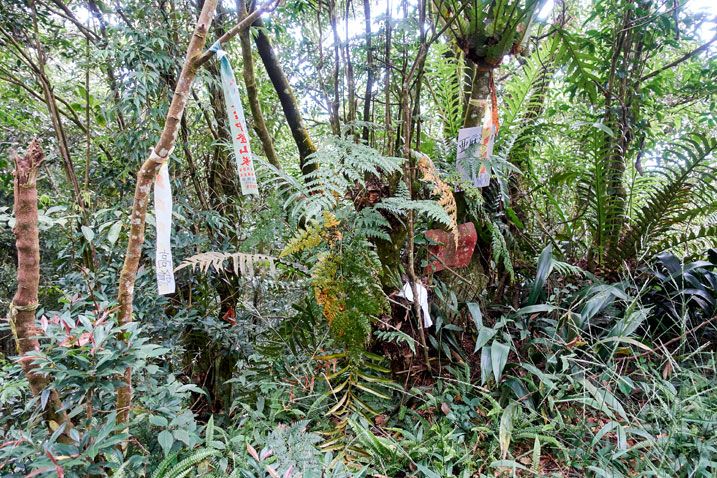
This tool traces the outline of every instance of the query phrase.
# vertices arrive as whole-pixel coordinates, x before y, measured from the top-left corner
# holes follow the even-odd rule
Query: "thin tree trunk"
[[[167,160],[176,140],[181,118],[184,111],[193,80],[198,69],[197,61],[201,56],[209,28],[219,0],[205,0],[188,47],[185,61],[167,115],[164,127],[157,144],[138,172],[131,217],[131,228],[123,267],[120,276],[118,299],[118,323],[121,328],[132,322],[134,287],[144,240],[146,214],[153,182],[163,162]],[[123,376],[124,386],[117,389],[117,424],[127,424],[129,420],[132,395],[131,385],[132,369],[127,367]]]
[[[91,13],[98,21],[103,42],[105,48],[109,43],[107,37],[106,24],[101,12],[97,6],[95,0],[88,0],[87,4]],[[112,94],[112,99],[115,105],[118,105],[120,98],[120,94],[118,84],[111,65],[108,62],[105,66],[105,72],[107,76]],[[117,121],[120,132],[125,130],[125,122],[120,108],[117,108]]]
[[[243,74],[249,103],[254,123],[254,128],[262,144],[263,150],[269,162],[278,169],[282,168],[275,150],[271,136],[265,122],[260,105],[258,90],[255,77],[253,57],[251,49],[251,38],[248,30],[243,30],[239,35],[241,44],[243,64]],[[237,0],[240,20],[246,17],[248,13],[245,0]]]
[[[355,82],[353,64],[351,60],[350,52],[349,23],[350,0],[346,0],[345,13],[345,46],[344,50],[345,54],[346,74],[348,93],[348,104],[347,123],[352,124],[351,128],[354,133],[354,137],[357,142],[358,138],[358,130],[352,123],[356,121],[357,111]]]
[[[66,175],[72,187],[74,198],[80,209],[81,221],[84,226],[89,227],[89,219],[83,197],[75,171],[64,129],[49,79],[45,73],[46,57],[40,38],[34,1],[31,6],[38,62],[34,69],[42,89],[56,136]],[[91,241],[86,241],[89,248],[89,257],[85,256],[85,263],[94,270],[98,264],[96,252],[94,245]]]
[[[374,67],[372,43],[371,21],[370,0],[364,0],[365,33],[366,35],[367,62],[367,78],[366,91],[364,99],[362,120],[366,123],[370,121],[370,117],[372,100],[372,91],[374,71]],[[368,125],[364,125],[362,133],[362,138],[365,143],[368,144],[370,130]]]
[[[253,23],[257,28],[254,33],[254,39],[256,47],[281,103],[287,122],[298,148],[302,173],[305,177],[317,169],[316,164],[307,164],[307,157],[316,152],[316,148],[310,138],[291,86],[277,58],[270,41],[265,32],[264,23],[260,18]]]
[[[318,42],[318,51],[319,61],[317,67],[317,73],[321,90],[321,95],[326,105],[329,116],[329,122],[333,135],[340,136],[340,123],[338,115],[338,111],[334,111],[332,100],[329,99],[327,86],[323,76],[324,57],[323,50],[323,34],[321,18],[322,20],[322,2],[319,0],[317,7],[317,25],[319,41]]]
[[[391,71],[391,59],[390,55],[391,49],[391,0],[387,0],[386,11],[386,31],[384,59],[385,69],[385,82],[384,86],[385,102],[385,115],[386,143],[384,148],[387,156],[393,156],[393,144],[390,101]]]
[[[340,98],[343,98],[340,94],[339,74],[340,68],[340,39],[338,33],[337,26],[336,9],[335,0],[329,0],[329,17],[334,39],[334,58],[333,81],[333,100],[331,106],[332,114],[336,120],[337,124],[336,130],[334,134],[340,135],[340,125],[339,127],[338,122],[340,107]]]
[[[18,259],[17,278],[18,288],[10,307],[9,318],[22,368],[28,380],[32,394],[36,397],[40,396],[50,383],[47,377],[33,371],[38,367],[31,360],[24,358],[28,352],[40,351],[38,337],[43,334],[35,325],[40,273],[40,260],[36,179],[40,166],[46,160],[40,144],[36,139],[31,142],[25,155],[21,159],[16,153],[13,158],[15,167],[14,178],[14,205],[16,221],[14,229]],[[43,413],[52,432],[59,426],[66,423],[65,438],[72,425],[56,391],[52,390]]]

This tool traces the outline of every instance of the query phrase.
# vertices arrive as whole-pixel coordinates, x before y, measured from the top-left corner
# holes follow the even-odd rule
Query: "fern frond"
[[[664,246],[682,244],[708,236],[714,230],[708,225],[695,231],[686,232],[680,231],[685,218],[699,216],[701,210],[708,214],[717,204],[717,170],[712,153],[717,149],[717,139],[696,135],[688,135],[678,142],[673,144],[665,159],[665,164],[654,172],[664,178],[646,200],[644,206],[637,212],[635,221],[624,237],[621,246],[612,257],[614,263],[639,257],[642,251],[647,251],[649,256],[662,251]],[[667,238],[676,235],[675,239]]]
[[[384,198],[380,203],[376,204],[376,208],[388,211],[397,216],[401,216],[406,215],[409,210],[425,216],[431,220],[439,223],[448,228],[452,228],[453,224],[453,220],[446,210],[435,201],[429,200],[412,200],[396,197]]]
[[[192,454],[178,463],[163,475],[153,476],[153,478],[180,478],[187,475],[188,473],[192,471],[193,467],[202,461],[210,457],[219,455],[221,453],[217,450],[211,449],[200,449],[196,450],[193,450]]]
[[[178,456],[181,450],[179,450],[169,454],[167,457],[160,462],[160,463],[154,471],[151,476],[151,478],[165,478],[165,472],[168,470],[172,463]]]
[[[255,276],[255,271],[254,267],[263,264],[267,266],[272,277],[276,277],[276,269],[273,257],[262,254],[231,253],[210,251],[195,255],[185,259],[180,265],[175,268],[175,272],[188,267],[191,267],[193,271],[197,268],[203,273],[207,272],[211,266],[217,272],[224,270],[224,261],[231,261],[234,274],[251,277]]]
[[[416,164],[423,175],[423,180],[435,184],[432,193],[439,196],[438,204],[444,208],[446,213],[450,218],[450,228],[453,233],[454,239],[457,247],[458,241],[457,206],[451,189],[440,177],[438,172],[436,171],[435,166],[428,156],[423,155]]]
[[[382,156],[374,149],[362,144],[356,144],[349,139],[332,136],[325,140],[318,151],[307,158],[307,164],[317,166],[313,172],[304,176],[304,183],[262,161],[258,162],[263,175],[267,176],[266,182],[277,184],[277,188],[284,197],[284,208],[289,210],[289,217],[297,223],[302,219],[308,222],[319,217],[323,212],[336,209],[347,202],[346,196],[349,191],[357,188],[365,188],[365,178],[372,176],[379,177],[400,172],[404,158]]]
[[[390,242],[391,238],[388,232],[390,228],[388,221],[374,208],[365,208],[358,212],[354,225],[354,229],[357,235],[369,238],[384,240]]]
[[[587,40],[581,41],[574,35],[561,28],[556,27],[555,30],[561,40],[561,44],[557,54],[557,61],[565,64],[570,86],[567,91],[574,95],[579,90],[587,94],[591,102],[595,103],[597,99],[597,93],[596,84],[600,81],[596,73],[600,63],[597,57],[590,53],[591,46]]]
[[[397,344],[406,343],[414,354],[416,353],[416,347],[415,349],[416,340],[400,330],[396,329],[397,330],[375,330],[374,335],[378,340],[386,342],[393,342]]]

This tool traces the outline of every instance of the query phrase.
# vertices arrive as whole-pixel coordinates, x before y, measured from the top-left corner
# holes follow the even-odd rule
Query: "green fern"
[[[597,85],[600,81],[596,73],[598,71],[599,59],[591,53],[592,47],[590,41],[578,39],[575,35],[556,27],[555,30],[561,40],[561,44],[557,54],[556,60],[561,63],[566,65],[566,69],[568,88],[568,92],[574,95],[579,91],[586,94],[593,104],[597,101]]]
[[[181,478],[190,473],[197,464],[210,457],[219,455],[220,451],[213,449],[198,449],[193,451],[189,456],[178,463],[168,471],[162,474],[152,475],[152,478]]]
[[[388,343],[393,342],[399,344],[406,343],[414,354],[416,353],[416,340],[400,330],[396,329],[397,330],[375,330],[374,335],[379,341]]]
[[[331,211],[350,202],[346,195],[356,195],[365,191],[367,177],[381,177],[400,172],[404,158],[382,156],[374,149],[362,144],[355,144],[349,139],[332,136],[326,139],[319,150],[308,159],[306,163],[317,166],[315,171],[304,177],[305,184],[264,162],[259,162],[262,180],[275,185],[284,196],[284,208],[289,211],[290,219],[297,223],[303,220],[308,222],[319,217],[326,211]]]
[[[698,135],[688,135],[678,142],[673,144],[665,159],[663,166],[655,170],[654,174],[660,175],[663,179],[648,196],[643,207],[639,211],[633,223],[623,238],[620,247],[613,250],[610,258],[614,264],[640,257],[644,252],[649,257],[668,247],[708,238],[713,235],[717,227],[715,223],[698,225],[691,230],[685,231],[685,220],[709,214],[717,204],[717,170],[712,153],[717,149],[717,140]]]
[[[464,76],[462,58],[458,57],[456,52],[452,50],[448,44],[438,43],[430,52],[426,64],[426,84],[434,100],[437,114],[443,125],[443,135],[444,141],[449,141],[457,137],[460,128],[463,122],[463,113],[462,109]]]
[[[397,216],[405,216],[408,211],[413,211],[421,215],[426,216],[429,220],[437,222],[448,228],[453,228],[453,222],[450,216],[443,207],[439,205],[436,201],[430,200],[412,200],[396,197],[384,198],[375,208],[390,212]]]
[[[180,452],[180,450],[171,453],[166,457],[160,463],[154,471],[151,476],[151,478],[165,478],[165,473],[169,468],[178,456]]]

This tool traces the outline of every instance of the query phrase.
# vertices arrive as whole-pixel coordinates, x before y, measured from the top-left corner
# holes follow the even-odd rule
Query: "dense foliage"
[[[402,0],[221,1],[213,0],[9,0],[0,5],[0,307],[7,320],[0,322],[0,473],[2,477],[290,477],[597,476],[716,477],[717,473],[717,145],[715,116],[717,9],[701,9],[698,0]],[[260,194],[242,196],[218,62],[207,49],[222,37],[244,103]],[[149,192],[161,158],[167,157],[171,181],[176,293],[158,296],[155,275],[156,222]],[[33,238],[16,221],[32,219],[32,208],[14,211],[19,188],[32,189],[37,179],[40,276],[36,303],[20,303],[29,249],[20,246]],[[457,161],[459,131],[497,118],[495,144],[470,147],[466,159]],[[33,138],[39,139],[45,158],[28,179],[13,173]],[[489,170],[490,184],[479,188],[469,171]],[[34,328],[18,327],[20,314],[35,313]],[[466,262],[452,262],[469,244]],[[37,344],[21,355],[20,345]]]

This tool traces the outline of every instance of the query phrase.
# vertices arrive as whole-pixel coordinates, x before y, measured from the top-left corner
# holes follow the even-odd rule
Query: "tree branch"
[[[711,40],[674,61],[644,76],[639,79],[640,83],[655,76],[662,72],[667,70],[679,64],[704,51],[713,43],[717,40],[717,34],[715,34]]]

